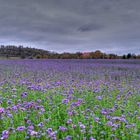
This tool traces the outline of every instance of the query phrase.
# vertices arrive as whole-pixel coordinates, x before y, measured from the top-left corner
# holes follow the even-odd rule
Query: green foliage
[[[38,49],[29,47],[17,46],[10,45],[6,46],[2,45],[0,47],[0,58],[4,58],[2,57],[9,59],[15,57],[17,57],[23,59],[34,59],[32,58],[39,59],[71,59],[140,59],[140,55],[137,55],[129,53],[127,55],[119,56],[115,54],[108,54],[104,53],[99,50],[98,50],[94,52],[83,52],[70,53],[66,52],[59,54],[60,53],[50,52],[46,50]]]

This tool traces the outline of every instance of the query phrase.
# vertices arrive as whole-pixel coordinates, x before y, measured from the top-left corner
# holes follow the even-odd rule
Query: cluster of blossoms
[[[0,114],[4,113],[4,108],[2,107],[0,107]]]

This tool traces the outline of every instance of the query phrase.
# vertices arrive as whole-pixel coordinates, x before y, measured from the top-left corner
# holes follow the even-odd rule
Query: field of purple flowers
[[[25,139],[30,140],[110,140],[140,140],[140,60],[0,60],[0,140],[23,140]]]

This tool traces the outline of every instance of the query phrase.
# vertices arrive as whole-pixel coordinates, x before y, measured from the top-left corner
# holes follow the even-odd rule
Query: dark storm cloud
[[[93,51],[99,49],[107,52],[120,53],[127,53],[129,52],[140,53],[140,39],[139,41],[140,35],[140,1],[138,0],[73,0],[14,0],[0,0],[0,44],[20,44],[43,48],[49,50],[57,51],[61,52],[66,51]]]
[[[87,24],[85,25],[84,25],[78,28],[78,31],[85,32],[91,31],[103,29],[101,28],[103,27],[98,24]]]

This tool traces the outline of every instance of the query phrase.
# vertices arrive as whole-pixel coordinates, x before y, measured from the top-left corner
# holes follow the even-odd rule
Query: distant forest
[[[51,52],[46,50],[33,48],[20,46],[6,45],[8,46],[1,45],[0,48],[0,58],[5,58],[10,59],[14,58],[29,59],[140,59],[140,55],[130,54],[132,53],[125,54],[121,56],[119,56],[115,54],[107,54],[102,52],[98,50],[94,52],[82,52],[70,53],[66,52],[62,53]]]

